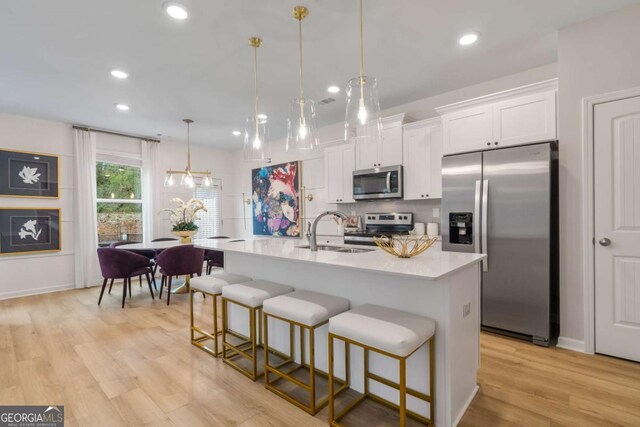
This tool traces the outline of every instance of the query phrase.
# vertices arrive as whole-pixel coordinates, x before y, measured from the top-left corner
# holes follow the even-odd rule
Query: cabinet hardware
[[[494,145],[498,146],[496,145],[498,145],[498,141],[497,141],[493,143],[495,144]]]
[[[491,144],[491,142],[487,142],[487,146],[490,146]]]
[[[608,238],[604,238],[598,241],[601,246],[610,246],[611,244],[611,240]]]
[[[429,197],[429,194],[426,194],[426,197]]]

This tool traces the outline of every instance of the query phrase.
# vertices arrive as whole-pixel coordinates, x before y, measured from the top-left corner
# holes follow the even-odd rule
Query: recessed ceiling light
[[[340,87],[336,86],[329,86],[327,89],[329,93],[335,94],[336,93],[340,92]]]
[[[479,37],[479,33],[475,32],[470,32],[472,33],[467,33],[461,36],[459,40],[459,44],[462,45],[470,45],[476,43]]]
[[[117,69],[112,69],[110,72],[111,75],[116,78],[121,79],[125,79],[129,77],[129,75],[127,72]]]
[[[235,136],[239,136],[243,133],[239,132],[241,131],[235,130],[231,133]]]
[[[123,111],[127,111],[131,108],[128,105],[120,103],[118,103],[114,105],[118,110]]]
[[[164,2],[163,6],[167,14],[173,18],[179,20],[183,20],[187,18],[188,14],[187,10],[184,6],[179,3],[173,2]]]

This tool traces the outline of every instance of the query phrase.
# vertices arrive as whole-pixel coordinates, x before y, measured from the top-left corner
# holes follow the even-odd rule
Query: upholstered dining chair
[[[204,258],[204,249],[194,247],[193,245],[180,245],[165,249],[157,256],[157,260],[162,276],[160,288],[160,300],[162,297],[163,290],[165,283],[167,286],[167,306],[170,302],[172,281],[175,276],[184,275],[191,278],[195,274],[200,276],[202,273]]]
[[[110,289],[115,279],[123,279],[123,285],[122,308],[124,308],[127,290],[127,287],[131,298],[131,277],[145,275],[147,280],[152,299],[154,299],[151,277],[152,271],[152,264],[150,260],[144,256],[125,250],[113,248],[98,248],[97,251],[101,270],[104,281],[101,290],[98,305],[100,305],[106,286],[108,280],[111,280]]]
[[[156,255],[156,251],[147,249],[125,249],[131,252],[141,255],[147,258],[151,261],[154,262]],[[110,243],[109,248],[115,248],[119,246],[125,245],[132,244],[132,242],[126,241],[118,241]],[[155,280],[155,274],[156,268],[155,265],[152,271],[153,273],[153,284],[157,291]],[[142,285],[142,274],[137,278],[139,278],[139,282],[140,288]],[[111,282],[108,293],[110,294],[112,285]]]
[[[153,257],[154,263],[155,263],[153,273],[155,278],[158,266],[156,261],[157,255],[163,251],[165,249],[156,249],[155,252],[154,259]],[[177,241],[178,239],[177,238],[167,237],[163,237],[159,238],[156,238],[151,241],[154,242],[160,242],[173,241]]]
[[[204,260],[206,261],[206,266],[207,274],[210,275],[214,267],[224,268],[224,254],[222,251],[207,249],[206,248],[204,256]],[[229,236],[212,236],[207,239],[229,239]]]

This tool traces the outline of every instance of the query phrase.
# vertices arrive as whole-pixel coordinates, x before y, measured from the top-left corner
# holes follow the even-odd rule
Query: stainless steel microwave
[[[353,199],[358,200],[393,199],[403,197],[403,167],[399,164],[398,166],[382,167],[370,169],[353,171]]]

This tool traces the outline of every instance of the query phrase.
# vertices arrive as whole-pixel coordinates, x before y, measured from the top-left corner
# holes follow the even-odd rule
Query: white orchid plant
[[[198,227],[195,222],[199,218],[197,213],[201,211],[208,212],[201,200],[192,198],[186,202],[179,198],[174,198],[170,201],[176,205],[175,209],[167,208],[164,209],[160,212],[169,212],[169,218],[173,226],[171,231],[197,231]]]

